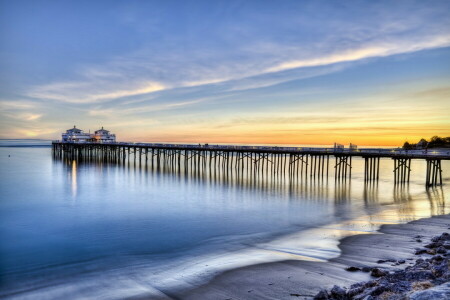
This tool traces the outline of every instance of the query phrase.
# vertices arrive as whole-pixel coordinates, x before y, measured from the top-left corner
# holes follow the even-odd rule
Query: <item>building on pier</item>
[[[66,132],[62,134],[62,142],[73,142],[80,143],[91,142],[98,143],[110,143],[116,141],[116,136],[109,131],[103,128],[96,130],[94,134],[86,133],[82,130],[78,128],[74,124],[74,127],[70,129],[66,130]]]
[[[115,134],[109,133],[111,132],[107,130],[102,127],[101,129],[95,131],[93,138],[94,138],[96,142],[103,143],[107,143],[114,142],[116,141],[116,137]]]
[[[74,125],[74,127],[70,129],[66,130],[66,132],[62,134],[62,141],[65,142],[92,142],[92,135],[89,133],[84,133],[83,130],[79,129]]]

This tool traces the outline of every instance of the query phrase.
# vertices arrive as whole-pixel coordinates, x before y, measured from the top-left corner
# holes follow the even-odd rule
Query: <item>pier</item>
[[[395,184],[402,185],[409,183],[411,170],[411,159],[425,160],[427,165],[424,181],[426,187],[442,185],[442,160],[450,160],[450,150],[439,151],[427,150],[378,149],[287,147],[259,146],[170,144],[144,143],[132,143],[120,142],[108,143],[70,142],[52,141],[52,152],[55,157],[74,159],[95,160],[120,163],[131,160],[134,164],[145,165],[158,170],[162,169],[177,172],[207,172],[211,173],[222,172],[227,175],[242,176],[249,178],[270,177],[286,179],[291,181],[306,178],[317,180],[323,180],[333,176],[335,181],[346,181],[351,179],[352,171],[352,157],[360,157],[364,159],[364,181],[368,183],[378,182],[380,171],[380,159],[393,159],[393,179]]]

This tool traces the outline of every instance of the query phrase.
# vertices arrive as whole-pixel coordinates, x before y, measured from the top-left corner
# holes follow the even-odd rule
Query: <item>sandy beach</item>
[[[349,286],[357,282],[373,279],[369,272],[360,271],[352,272],[345,270],[349,267],[368,268],[376,267],[388,271],[401,270],[413,264],[413,260],[419,257],[414,254],[415,249],[423,247],[432,237],[449,231],[450,221],[450,214],[417,220],[406,224],[383,225],[379,230],[379,234],[364,234],[347,237],[341,240],[339,247],[342,252],[340,256],[327,262],[295,261],[287,261],[249,266],[228,271],[214,278],[207,284],[189,291],[180,291],[168,294],[168,296],[175,299],[311,299],[322,289],[331,289],[334,285]],[[379,263],[380,260],[389,260],[393,261],[404,260],[407,262],[401,264],[390,262]],[[422,238],[418,239],[419,234]]]

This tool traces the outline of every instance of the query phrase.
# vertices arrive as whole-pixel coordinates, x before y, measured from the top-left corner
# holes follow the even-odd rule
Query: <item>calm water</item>
[[[333,178],[318,182],[248,181],[158,172],[130,164],[121,165],[66,161],[52,158],[50,148],[0,147],[0,281],[1,287],[0,296],[21,299],[62,299],[95,298],[120,299],[138,295],[168,293],[174,288],[188,288],[201,283],[223,270],[248,264],[288,259],[325,260],[340,254],[337,247],[339,238],[351,234],[375,231],[380,224],[402,222],[432,215],[449,213],[449,201],[450,163],[443,162],[445,186],[433,189],[424,189],[425,162],[413,160],[410,186],[394,188],[392,180],[393,162],[389,159],[382,160],[380,180],[377,186],[364,187],[362,169],[363,161],[355,158],[351,181],[335,185]]]

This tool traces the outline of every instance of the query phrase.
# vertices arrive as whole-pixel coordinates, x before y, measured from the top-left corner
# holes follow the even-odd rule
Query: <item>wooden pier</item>
[[[401,185],[409,183],[411,170],[411,159],[418,159],[427,160],[427,170],[425,176],[425,186],[431,186],[442,185],[442,173],[441,160],[450,160],[450,151],[435,151],[388,149],[351,149],[329,148],[287,147],[255,146],[212,145],[163,144],[147,143],[80,143],[55,141],[51,143],[54,157],[73,159],[96,160],[119,163],[132,160],[134,164],[145,165],[157,170],[166,169],[176,172],[222,172],[227,175],[243,176],[255,178],[264,177],[286,178],[294,180],[308,177],[315,180],[329,179],[329,175],[334,174],[334,181],[346,181],[352,177],[352,157],[362,157],[364,161],[364,182],[378,182],[380,171],[380,158],[389,158],[393,160],[393,179],[395,184]]]

